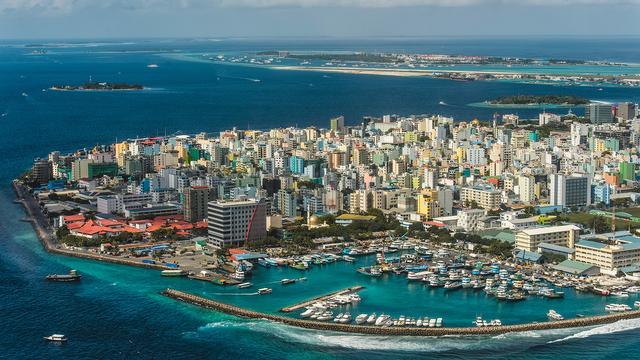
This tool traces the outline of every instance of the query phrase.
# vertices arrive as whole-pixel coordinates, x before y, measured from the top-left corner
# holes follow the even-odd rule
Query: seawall
[[[557,321],[489,327],[414,328],[386,327],[379,327],[367,325],[352,325],[293,318],[258,312],[219,302],[199,296],[173,289],[168,289],[161,293],[168,297],[194,305],[218,311],[232,315],[248,318],[269,320],[292,326],[309,329],[386,336],[391,335],[414,336],[474,335],[494,335],[515,332],[558,329],[590,326],[611,323],[625,319],[640,318],[640,311],[636,310],[627,312]]]
[[[16,181],[13,181],[13,187],[17,197],[17,202],[22,205],[26,212],[28,217],[24,220],[31,223],[42,245],[47,252],[73,257],[88,259],[117,264],[147,268],[159,270],[173,269],[160,264],[148,264],[128,259],[85,252],[77,251],[61,248],[56,237],[50,227],[37,202],[28,192],[25,187]]]

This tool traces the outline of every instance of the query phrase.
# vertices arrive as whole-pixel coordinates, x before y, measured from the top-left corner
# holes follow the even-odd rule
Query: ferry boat
[[[426,276],[434,274],[430,271],[420,271],[418,272],[408,272],[407,277],[407,279],[411,281],[416,280],[421,280]]]
[[[65,335],[59,334],[52,334],[52,335],[44,337],[44,341],[45,340],[52,342],[65,342],[67,341],[67,337]]]
[[[261,288],[259,289],[258,290],[258,294],[262,295],[267,294],[268,294],[272,293],[272,289],[270,288]]]
[[[241,289],[252,287],[254,285],[250,282],[243,282],[245,283],[238,284],[237,287]]]
[[[177,277],[186,276],[187,274],[187,272],[183,270],[175,269],[177,270],[162,270],[161,272],[161,276],[170,277]]]
[[[81,275],[78,274],[76,270],[70,270],[68,274],[50,274],[46,276],[46,280],[50,281],[63,282],[67,282],[78,281],[81,279]]]
[[[547,314],[546,314],[549,319],[555,321],[564,320],[564,317],[553,309],[552,309],[550,310],[549,310]]]

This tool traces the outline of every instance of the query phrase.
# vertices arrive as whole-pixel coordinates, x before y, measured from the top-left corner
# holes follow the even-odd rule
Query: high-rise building
[[[217,247],[237,247],[242,246],[246,243],[264,238],[266,235],[266,203],[255,200],[243,200],[241,201],[213,201],[208,203],[208,237],[210,242]]]
[[[208,202],[214,199],[214,195],[212,189],[207,186],[194,186],[184,188],[183,192],[184,198],[184,202],[183,206],[184,210],[184,217],[186,221],[193,222],[201,221],[207,217],[207,206]]]
[[[33,164],[32,169],[32,176],[34,180],[39,184],[43,184],[48,182],[51,178],[52,173],[52,169],[51,165],[47,159],[36,159]]]
[[[335,132],[343,132],[344,130],[344,116],[338,116],[338,117],[330,119],[330,130],[334,131]]]
[[[589,176],[581,175],[575,175],[569,176],[561,174],[551,174],[549,177],[549,202],[551,206],[572,207],[576,207],[587,206],[591,204],[591,180]]]
[[[518,179],[519,193],[519,197],[522,202],[526,203],[530,203],[534,201],[534,196],[535,180],[533,176],[519,176]]]
[[[617,110],[616,114],[620,119],[625,120],[629,120],[635,118],[636,109],[635,104],[627,102],[622,102],[624,103],[619,103],[617,106]]]
[[[585,106],[585,116],[592,124],[613,123],[613,114],[611,105],[596,103],[592,103]]]

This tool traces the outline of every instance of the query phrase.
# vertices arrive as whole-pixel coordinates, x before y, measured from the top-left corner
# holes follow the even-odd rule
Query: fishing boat
[[[250,282],[243,282],[245,283],[238,284],[237,287],[241,289],[252,287],[254,285]]]
[[[258,290],[258,294],[262,295],[267,294],[268,294],[272,293],[272,289],[270,288],[261,288],[259,289]]]
[[[52,335],[44,337],[44,341],[45,340],[52,342],[65,342],[67,341],[67,337],[65,335],[59,334],[52,334]]]
[[[564,320],[564,317],[553,309],[552,309],[550,310],[549,310],[547,314],[546,314],[549,319],[555,321]]]
[[[47,275],[45,279],[49,281],[63,282],[67,282],[78,281],[81,279],[81,275],[78,274],[76,270],[70,270],[68,274],[51,274]]]

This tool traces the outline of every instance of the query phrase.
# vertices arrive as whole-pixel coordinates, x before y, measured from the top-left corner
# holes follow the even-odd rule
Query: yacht
[[[352,318],[351,314],[348,312],[347,312],[337,321],[340,323],[345,324],[351,322]]]
[[[343,315],[345,315],[344,313],[340,313],[332,320],[337,323],[338,322],[342,319]]]
[[[377,318],[376,313],[370,314],[366,321],[367,324],[373,324],[375,323]]]
[[[318,309],[312,308],[314,307],[310,307],[305,310],[305,311],[300,314],[300,316],[304,318],[309,317],[318,311],[316,310]]]
[[[634,307],[638,308],[639,306],[640,308],[640,301],[634,301]]]
[[[625,304],[617,304],[613,303],[615,304],[607,304],[605,307],[605,311],[612,312],[623,312],[631,310],[631,307]]]
[[[333,317],[333,313],[328,311],[319,315],[317,318],[318,321],[327,321],[332,319]]]
[[[390,316],[388,315],[382,314],[377,318],[375,322],[375,326],[380,326],[385,325],[388,320],[390,320]]]
[[[343,255],[342,259],[347,262],[355,262],[355,258],[352,257],[347,255]]]
[[[614,291],[609,295],[616,297],[629,297],[629,293],[626,291]]]
[[[359,314],[355,319],[355,323],[358,325],[360,325],[366,322],[368,317],[368,315],[366,314]]]
[[[640,286],[632,286],[628,288],[625,290],[629,293],[640,293]]]
[[[552,320],[556,321],[560,320],[564,320],[564,317],[560,314],[554,310],[549,310],[547,314],[546,314],[549,319]]]
[[[44,337],[45,340],[52,342],[65,342],[67,341],[67,337],[65,335],[59,334],[52,334],[52,335]]]

